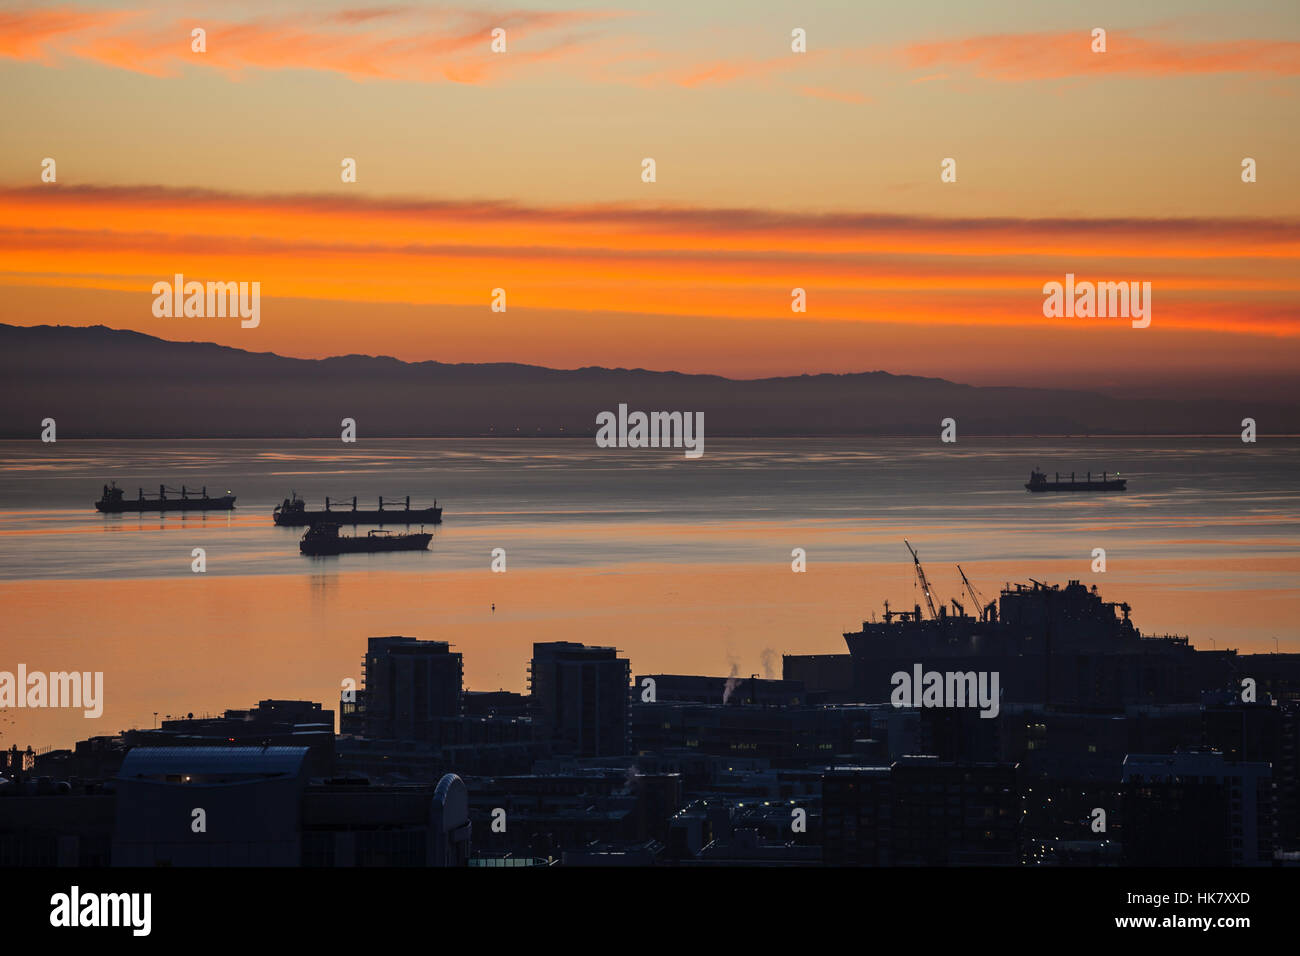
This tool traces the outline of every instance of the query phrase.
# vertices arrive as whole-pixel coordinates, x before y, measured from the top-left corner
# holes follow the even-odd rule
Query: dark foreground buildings
[[[615,648],[560,641],[533,645],[528,693],[466,691],[461,656],[446,643],[397,635],[368,640],[362,685],[342,691],[338,735],[330,712],[314,702],[270,700],[216,717],[168,719],[158,728],[82,740],[70,751],[0,754],[0,865],[219,865],[734,866],[1294,865],[1300,862],[1300,656],[1198,651],[1183,638],[1144,636],[1127,609],[1072,581],[1066,587],[1010,586],[972,617],[962,608],[887,614],[844,636],[850,653],[785,656],[783,677],[638,674]],[[949,688],[998,674],[996,707],[942,695],[892,700],[896,673],[943,674]]]
[[[1254,866],[1270,864],[1277,839],[1275,800],[1270,764],[1228,761],[1221,752],[1163,755],[1132,754],[1124,763],[1125,862],[1138,866]]]
[[[364,687],[355,689],[351,701],[344,692],[341,708],[343,733],[378,739],[431,741],[440,739],[440,722],[442,718],[461,716],[462,708],[463,663],[461,654],[452,652],[448,643],[397,636],[370,638],[363,664]]]
[[[942,671],[998,672],[1005,702],[1087,710],[1117,710],[1129,705],[1199,703],[1201,692],[1227,686],[1239,672],[1235,652],[1199,652],[1183,637],[1142,635],[1131,621],[1129,604],[1103,601],[1095,586],[1091,590],[1072,580],[1066,586],[1016,585],[1002,591],[996,606],[979,617],[968,616],[959,605],[950,613],[941,605],[937,618],[923,619],[919,607],[910,613],[886,610],[883,621],[864,622],[861,631],[844,634],[852,664],[853,689],[857,700],[888,700],[893,673],[911,670],[915,663]]]
[[[35,785],[0,797],[0,864],[57,866],[453,866],[466,864],[470,853],[470,827],[464,782],[449,774],[435,785],[371,786],[365,781],[332,780],[312,782],[307,773],[307,747],[136,746],[128,752],[116,777],[99,785],[50,791]]]
[[[823,826],[823,863],[842,865],[1014,865],[1020,863],[1022,807],[1015,764],[941,762],[935,758],[911,756],[886,767],[833,767],[822,776]]]
[[[560,751],[578,757],[623,756],[629,751],[629,694],[630,664],[612,647],[592,647],[570,642],[535,643],[529,669],[533,719],[538,737],[555,745]]]

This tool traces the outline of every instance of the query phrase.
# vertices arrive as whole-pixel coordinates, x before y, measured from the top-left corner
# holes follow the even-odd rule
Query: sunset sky
[[[1195,388],[1287,381],[1300,359],[1300,9],[1292,2],[1248,2],[1215,11],[1209,3],[744,3],[728,13],[681,1],[368,6],[352,3],[0,4],[0,72],[7,108],[0,135],[0,242],[7,323],[101,325],[304,357],[362,352],[422,360],[626,366],[752,376],[883,369],[981,384]],[[1070,273],[1097,281],[1150,281],[1154,292],[1151,328],[1133,330],[1126,319],[1044,319],[1042,285]],[[261,282],[261,326],[220,318],[154,318],[151,286],[180,272],[188,279]],[[791,313],[792,288],[807,289],[807,313]],[[1093,27],[1107,29],[1107,53],[1091,52]],[[1242,158],[1257,160],[1258,182],[1241,182]],[[792,29],[806,29],[808,53],[791,52]],[[357,182],[341,182],[342,158],[356,158]],[[943,158],[956,159],[957,182],[939,181]],[[494,27],[506,29],[507,53],[490,52]],[[43,158],[57,161],[57,183],[41,182]],[[507,290],[507,313],[489,310],[496,287]],[[642,158],[655,158],[657,182],[641,181]],[[206,53],[191,52],[193,28],[206,29]]]

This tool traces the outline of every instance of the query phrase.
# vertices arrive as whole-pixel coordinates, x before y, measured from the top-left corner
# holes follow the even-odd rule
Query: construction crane
[[[967,592],[975,603],[977,609],[981,620],[983,620],[987,606],[990,602],[986,601],[983,596],[974,586],[965,574],[960,565],[956,565]]]
[[[938,616],[931,594],[930,587],[917,553],[905,538],[905,543],[911,553],[914,560],[916,575],[922,589],[932,619],[937,620]]]

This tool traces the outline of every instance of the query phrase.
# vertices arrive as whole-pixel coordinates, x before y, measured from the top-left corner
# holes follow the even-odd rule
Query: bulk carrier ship
[[[1025,488],[1032,492],[1125,491],[1127,479],[1120,479],[1117,472],[1108,477],[1108,473],[1103,471],[1100,477],[1095,480],[1089,471],[1084,480],[1076,480],[1075,473],[1070,473],[1068,480],[1062,481],[1060,473],[1056,473],[1054,481],[1048,481],[1046,474],[1035,469],[1031,473],[1029,482],[1025,484]]]
[[[124,490],[117,488],[114,482],[111,486],[104,485],[101,499],[93,503],[99,512],[107,514],[183,511],[234,510],[236,497],[228,492],[223,497],[209,498],[205,485],[196,497],[191,497],[192,492],[183,485],[179,491],[160,485],[158,495],[148,495],[140,488],[135,499],[125,499]],[[167,497],[168,492],[179,497]]]
[[[319,523],[348,524],[354,525],[363,524],[441,524],[443,508],[438,507],[436,498],[432,507],[411,509],[410,496],[406,496],[401,507],[394,507],[391,498],[387,509],[384,498],[380,497],[377,509],[358,509],[355,495],[351,500],[351,508],[334,509],[330,498],[326,497],[324,510],[308,510],[304,500],[291,491],[291,498],[285,500],[272,511],[275,525],[292,527],[311,526]]]

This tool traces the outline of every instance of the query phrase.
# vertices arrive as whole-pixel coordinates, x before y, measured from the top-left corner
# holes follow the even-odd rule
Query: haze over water
[[[939,601],[954,598],[971,607],[953,565],[959,562],[988,600],[1008,581],[1080,579],[1114,601],[1127,601],[1143,633],[1184,633],[1201,647],[1296,651],[1300,440],[1264,438],[1252,446],[1235,439],[961,439],[957,445],[890,439],[707,439],[704,458],[686,461],[680,450],[600,450],[588,440],[366,440],[352,446],[336,440],[0,443],[0,601],[7,618],[0,640],[0,670],[103,670],[107,689],[104,718],[89,721],[72,711],[15,709],[0,715],[0,744],[69,746],[76,739],[152,722],[152,716],[249,706],[264,697],[305,697],[336,709],[340,681],[358,674],[367,636],[391,633],[451,641],[464,655],[467,688],[524,690],[532,641],[570,640],[619,646],[637,672],[780,674],[781,653],[844,653],[842,632],[878,612],[885,598],[901,609],[920,601],[904,536],[918,549]],[[326,496],[372,508],[380,494],[446,508],[429,552],[309,559],[297,553],[301,530],[273,527],[270,510],[293,490],[318,509]],[[239,496],[234,513],[101,516],[91,504],[110,479],[125,489],[190,486]],[[1124,494],[1031,495],[1022,487],[1031,469],[1120,472],[1131,488]],[[489,572],[492,549],[506,549],[508,573]],[[791,550],[807,550],[808,573],[791,573]],[[1092,573],[1092,549],[1106,548],[1107,573]],[[207,573],[190,571],[195,547],[206,549]]]

